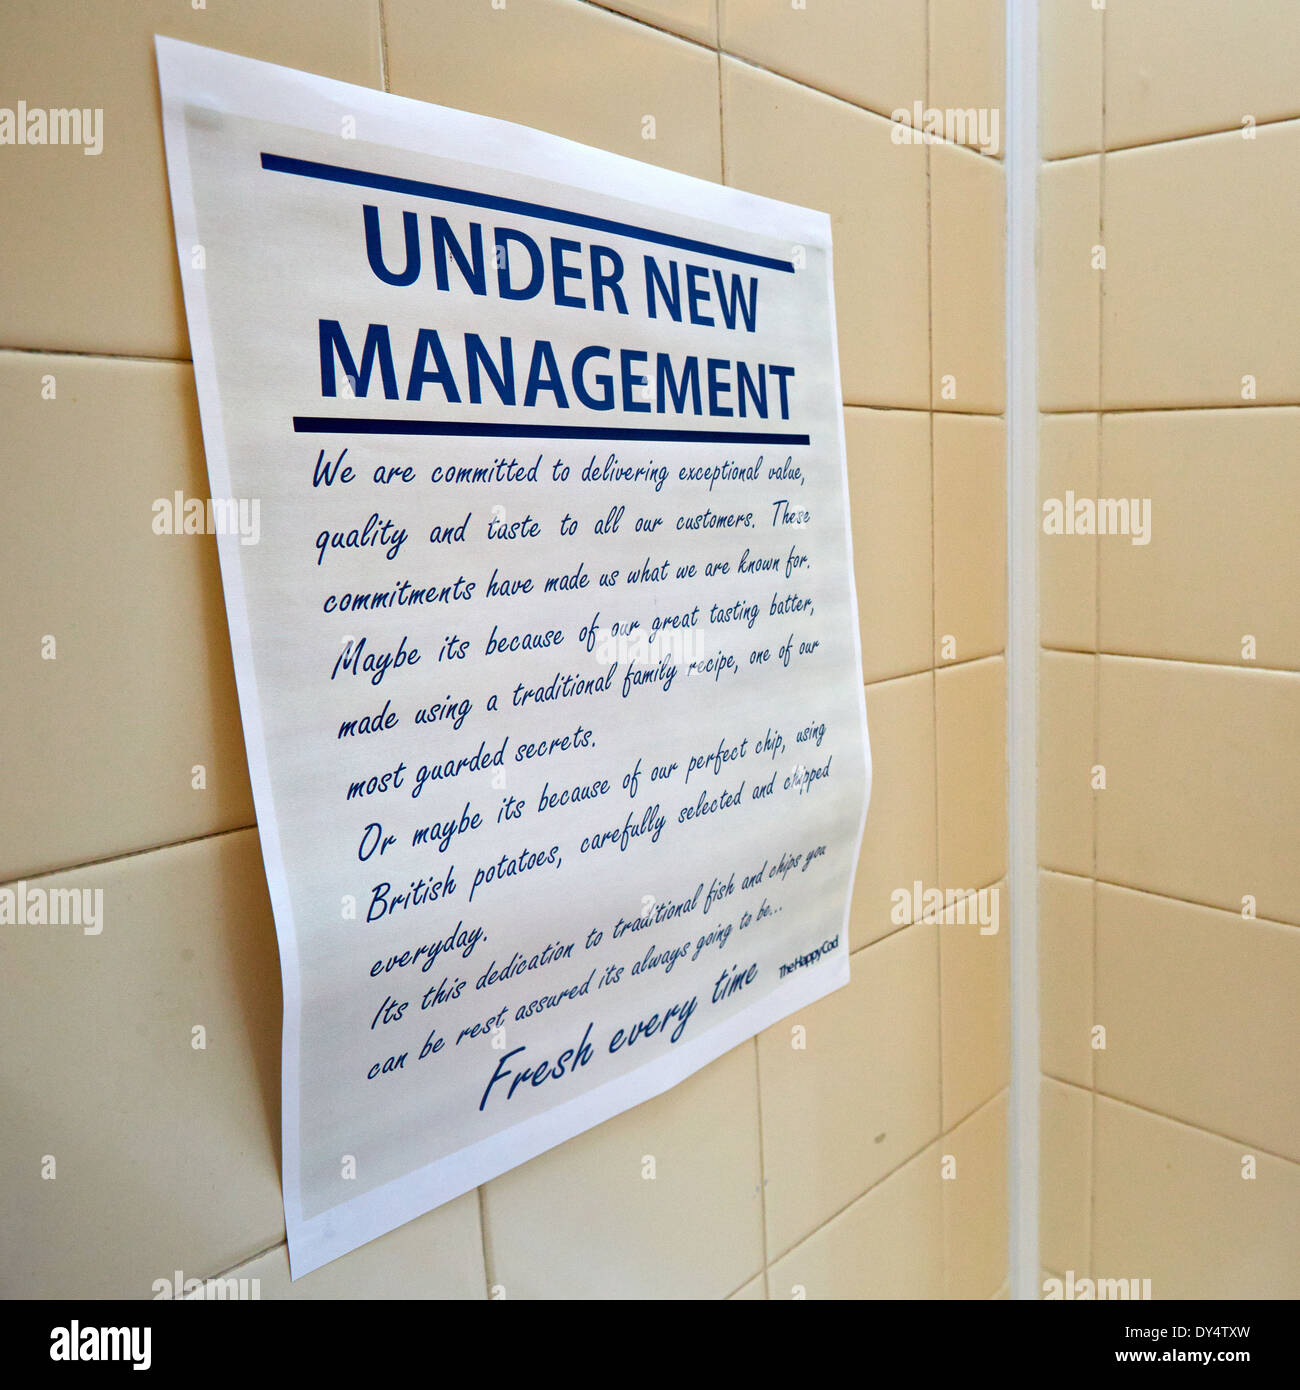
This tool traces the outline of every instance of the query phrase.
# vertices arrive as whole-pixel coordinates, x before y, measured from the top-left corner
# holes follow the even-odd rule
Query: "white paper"
[[[248,756],[283,971],[283,1187],[292,1272],[302,1274],[669,1087],[752,1035],[848,981],[848,906],[871,778],[851,555],[827,217],[495,121],[158,38],[168,168],[212,497],[233,505],[207,517],[218,541]]]

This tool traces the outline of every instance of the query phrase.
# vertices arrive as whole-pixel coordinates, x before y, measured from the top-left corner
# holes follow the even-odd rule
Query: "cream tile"
[[[482,1187],[489,1284],[502,1286],[507,1299],[723,1298],[763,1267],[757,1095],[754,1046],[746,1042],[668,1092],[589,1131]],[[654,1178],[645,1178],[647,1156],[655,1159]]]
[[[154,535],[154,500],[208,496],[191,371],[185,366],[0,352],[0,412],[6,423],[9,463],[0,544],[15,577],[0,596],[0,622],[10,645],[0,684],[11,725],[5,755],[7,791],[0,814],[0,880],[252,824],[254,820],[213,536]],[[206,790],[192,789],[194,766],[206,768]],[[52,376],[55,399],[42,400],[42,381]],[[54,659],[42,659],[45,637],[55,638]]]
[[[761,194],[826,211],[831,215],[840,364],[845,400],[854,404],[927,407],[929,288],[925,147],[893,143],[890,122],[724,57],[722,64],[726,182]]]
[[[932,408],[997,413],[1003,409],[1005,397],[1005,332],[1004,270],[1005,176],[1000,163],[940,142],[929,147],[931,162],[931,260]]]
[[[715,45],[717,35],[717,0],[593,0],[605,8],[674,32],[708,45]]]
[[[1039,0],[1039,137],[1042,156],[1047,159],[1098,151],[1102,146],[1102,100],[1104,11],[1094,8],[1091,0]]]
[[[935,926],[921,922],[853,955],[851,984],[759,1035],[768,1254],[777,1258],[937,1136],[939,1128],[938,956]],[[806,1029],[806,1047],[794,1047],[796,1025]]]
[[[943,1125],[947,1131],[1009,1084],[1010,1050],[1010,1013],[1009,940],[1012,924],[1006,881],[946,908],[939,920],[940,953]]]
[[[10,0],[0,14],[0,90],[24,98],[29,106],[102,108],[103,149],[89,158],[74,148],[6,147],[0,168],[0,303],[6,307],[0,345],[184,358],[188,349],[164,161],[153,37],[156,33],[365,85],[380,86],[378,0],[320,0],[307,22],[299,7],[254,0],[221,0],[200,10],[174,0],[110,0],[69,13],[42,0]]]
[[[1076,499],[1097,498],[1100,442],[1099,415],[1045,416],[1039,421],[1039,477],[1040,509],[1039,574],[1040,638],[1043,646],[1088,651],[1096,650],[1097,614],[1097,536],[1080,534],[1065,518],[1073,515]],[[1049,532],[1049,506],[1053,515]]]
[[[871,682],[930,668],[931,632],[931,476],[929,416],[917,411],[882,411],[847,408],[845,418],[854,560],[865,680]]]
[[[1300,9],[1288,0],[1109,0],[1106,33],[1106,134],[1109,148],[1216,130],[1240,131],[1247,114],[1259,122],[1300,114],[1300,98],[1295,85],[1296,54],[1300,49]]]
[[[1002,419],[938,414],[933,416],[934,524],[934,635],[936,664],[996,654],[1005,650],[1007,605],[1005,432]]]
[[[720,0],[720,41],[723,50],[885,115],[926,98],[926,14],[924,4],[899,4],[891,0],[819,0],[797,7],[788,0]]]
[[[1142,1106],[1300,1161],[1300,1094],[1294,1084],[1296,1060],[1300,1055],[1300,1018],[1293,1004],[1300,995],[1300,930],[1230,913],[1101,884],[1097,888],[1097,1016],[1107,1029],[1107,1049],[1096,1054],[1097,1089]]]
[[[717,56],[697,46],[577,0],[518,0],[498,9],[487,3],[430,6],[423,0],[384,0],[388,80],[394,93],[509,120],[661,166],[712,180],[721,178]]]
[[[483,1300],[486,1292],[477,1192],[471,1192],[292,1282],[286,1245],[282,1245],[228,1272],[225,1278],[258,1280],[258,1297],[263,1300],[357,1300],[368,1299]]]
[[[943,1212],[938,1145],[931,1145],[884,1179],[771,1267],[773,1298],[885,1300],[898,1299],[934,1299],[943,1297]]]
[[[1000,657],[949,667],[936,673],[939,887],[983,887],[999,881],[1006,869],[1005,664]]]
[[[1122,152],[1107,158],[1104,218],[1107,259],[1103,345],[1103,403],[1109,407],[1243,405],[1243,377],[1253,376],[1258,403],[1285,403],[1300,400],[1300,358],[1290,326],[1300,315],[1300,259],[1292,254],[1291,233],[1300,215],[1300,183],[1293,174],[1300,157],[1300,121],[1261,128],[1254,141],[1223,135]]]
[[[734,1293],[729,1296],[730,1301],[766,1301],[768,1297],[766,1287],[766,1274],[759,1274],[749,1281]]]
[[[1102,251],[1100,157],[1087,157],[1044,164],[1039,175],[1038,280],[1038,376],[1039,408],[1044,411],[1095,410],[1099,404],[1102,270],[1099,266]]]
[[[866,699],[873,763],[871,802],[854,887],[851,912],[851,947],[854,951],[912,920],[913,885],[937,886],[937,850],[935,760],[934,688],[932,674],[927,673],[866,687]],[[906,901],[892,897],[901,888],[907,895]]]
[[[988,1299],[1007,1279],[1008,1246],[1007,1099],[1003,1092],[943,1137],[941,1151],[955,1160],[955,1177],[943,1182],[945,1266],[945,1292],[949,1299]]]
[[[1244,1179],[1242,1159],[1251,1153],[1246,1147],[1099,1096],[1096,1102],[1096,1187],[1093,1253],[1096,1278],[1150,1278],[1153,1299],[1300,1298],[1300,1266],[1295,1257],[1300,1206],[1300,1166],[1264,1154],[1256,1155],[1256,1177]]]
[[[29,1298],[148,1298],[154,1281],[180,1270],[197,1278],[228,1268],[283,1239],[279,1160],[280,973],[257,836],[243,831],[51,877],[40,887],[103,890],[101,932],[92,936],[75,927],[7,927],[4,939],[6,975],[23,983],[0,1013],[0,1052],[7,1121],[0,1131],[0,1219],[9,1252],[0,1279],[5,1296]],[[40,1177],[45,1154],[58,1164],[53,1181]],[[192,1047],[197,1026],[206,1029],[206,1048]]]
[[[1092,1086],[1093,1068],[1092,1028],[1098,1020],[1094,1005],[1094,881],[1089,879],[1043,871],[1039,875],[1038,930],[1038,958],[1040,1041],[1040,1066],[1045,1073],[1086,1088]]]
[[[1257,916],[1290,923],[1300,922],[1300,859],[1295,852],[1295,828],[1300,820],[1300,676],[1103,656],[1100,677],[1100,748],[1109,788],[1098,796],[1098,877],[1114,882],[1239,911],[1246,895],[1254,896]]]
[[[1073,1270],[1078,1278],[1090,1275],[1090,1226],[1092,1124],[1093,1096],[1087,1091],[1043,1077],[1040,1089],[1040,1138],[1039,1225],[1040,1253],[1043,1263],[1053,1269]]]
[[[1136,545],[1130,537],[1109,536],[1100,540],[1101,639],[1105,651],[1229,664],[1300,669],[1300,547],[1295,546],[1295,517],[1300,514],[1300,409],[1147,412],[1106,416],[1102,431],[1101,496],[1149,504],[1149,543]],[[1254,660],[1243,659],[1247,637],[1254,640]]]
[[[997,142],[984,152],[1000,158],[1005,145],[1004,93],[1005,79],[1005,17],[1003,0],[929,0],[929,40],[930,54],[929,87],[926,105],[939,110],[987,111],[986,121],[996,120]],[[978,139],[967,139],[961,143],[976,145]],[[991,137],[995,132],[991,123],[986,128]]]
[[[1039,663],[1038,836],[1039,863],[1043,866],[1085,876],[1093,873],[1094,802],[1110,792],[1093,792],[1093,769],[1098,761],[1095,751],[1095,657],[1044,650]]]

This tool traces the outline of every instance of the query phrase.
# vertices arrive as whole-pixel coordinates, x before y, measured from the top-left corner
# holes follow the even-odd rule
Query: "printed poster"
[[[283,973],[283,1188],[292,1273],[301,1275],[656,1094],[849,980],[848,908],[871,779],[850,537],[828,217],[511,125],[161,38],[156,40],[169,175],[211,494],[250,770]]]

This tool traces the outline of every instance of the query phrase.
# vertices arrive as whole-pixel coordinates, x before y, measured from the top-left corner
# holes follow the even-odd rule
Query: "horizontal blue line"
[[[794,263],[617,221],[596,217],[522,200],[495,196],[449,186],[262,152],[261,163],[265,170],[399,193],[548,220],[628,237],[764,268],[794,273]]]
[[[296,433],[447,436],[463,436],[487,438],[642,441],[651,442],[722,443],[809,445],[811,437],[807,434],[791,433],[687,429],[647,429],[589,426],[532,425],[431,420],[411,420],[365,417],[293,416],[293,426]]]

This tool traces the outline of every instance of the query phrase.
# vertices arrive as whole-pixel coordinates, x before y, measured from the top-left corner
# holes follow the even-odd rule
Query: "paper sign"
[[[671,1086],[751,1036],[849,980],[847,915],[870,778],[853,577],[827,218],[515,126],[159,38],[157,50],[174,217],[212,496],[175,505],[217,535],[246,743],[283,971],[283,1188],[295,1278]]]

